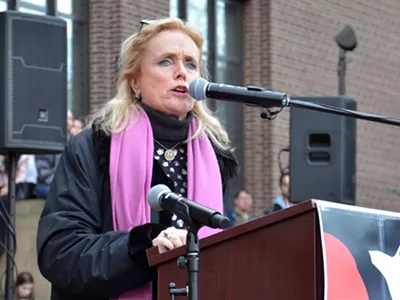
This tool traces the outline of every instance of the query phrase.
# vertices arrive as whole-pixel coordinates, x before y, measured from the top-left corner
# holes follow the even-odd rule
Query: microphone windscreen
[[[198,78],[194,80],[193,80],[189,86],[189,93],[192,98],[199,101],[206,99],[206,89],[209,82],[203,78]]]
[[[162,184],[158,184],[150,189],[150,190],[147,197],[149,205],[151,206],[151,208],[157,211],[161,211],[162,210],[160,200],[161,202],[161,198],[162,194],[166,193],[170,193],[171,191],[168,186]]]

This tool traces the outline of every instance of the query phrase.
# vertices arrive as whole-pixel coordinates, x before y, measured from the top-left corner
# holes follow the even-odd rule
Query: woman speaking
[[[174,215],[164,211],[160,213],[152,211],[147,201],[147,195],[151,187],[160,184],[165,184],[174,192],[218,211],[223,212],[223,194],[226,183],[238,173],[238,164],[230,146],[228,135],[219,122],[201,102],[196,102],[188,93],[189,84],[201,75],[203,69],[202,56],[203,39],[200,32],[177,19],[164,19],[141,25],[141,30],[127,39],[122,45],[116,96],[93,115],[88,127],[69,141],[59,162],[39,224],[37,241],[39,266],[42,273],[52,284],[51,300],[151,299],[151,283],[155,278],[155,270],[149,267],[145,251],[149,247],[156,246],[165,251],[184,245],[186,233],[185,224]],[[199,232],[199,238],[216,233],[215,229],[204,227]]]

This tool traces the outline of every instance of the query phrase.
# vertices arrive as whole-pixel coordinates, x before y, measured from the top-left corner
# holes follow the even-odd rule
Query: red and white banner
[[[323,201],[317,201],[322,238],[325,282],[325,300],[400,300],[400,213],[377,210]]]

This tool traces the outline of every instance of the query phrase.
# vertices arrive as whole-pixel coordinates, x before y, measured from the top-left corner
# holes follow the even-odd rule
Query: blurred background
[[[305,99],[331,97],[331,104],[339,97],[339,72],[344,52],[346,64],[345,95],[357,103],[357,110],[392,117],[400,117],[400,4],[399,0],[328,1],[314,0],[104,0],[0,0],[0,11],[13,10],[29,14],[55,16],[66,21],[67,77],[68,134],[77,134],[84,125],[84,117],[112,98],[115,92],[116,66],[121,42],[140,28],[140,20],[167,17],[180,17],[201,29],[205,38],[204,56],[212,81],[242,86],[259,86]],[[231,185],[225,204],[228,213],[242,215],[244,221],[259,217],[276,210],[272,208],[276,199],[285,194],[285,188],[294,192],[302,186],[302,182],[314,176],[312,164],[306,165],[300,162],[310,147],[306,143],[294,143],[294,136],[301,137],[323,128],[323,134],[338,138],[340,145],[333,143],[329,154],[339,164],[334,169],[328,166],[317,174],[325,176],[320,182],[313,184],[315,191],[308,194],[307,198],[321,198],[331,181],[340,181],[337,186],[349,191],[335,191],[334,197],[338,202],[400,212],[400,175],[396,168],[400,161],[400,131],[394,126],[358,120],[352,125],[340,123],[342,119],[328,119],[328,115],[303,112],[302,117],[291,122],[292,109],[286,108],[273,120],[265,120],[259,116],[265,109],[218,101],[208,101],[208,105],[219,116],[230,135],[243,170]],[[45,197],[39,197],[35,188],[17,202],[16,230],[18,249],[15,260],[19,271],[27,270],[33,274],[37,299],[49,299],[49,285],[37,270],[35,244],[37,223]],[[343,50],[340,33],[356,40],[356,48]],[[285,171],[296,168],[296,173],[291,175],[290,183],[281,179]],[[0,275],[5,271],[5,254],[0,258]],[[36,185],[38,179],[27,182]],[[336,105],[347,105],[338,100]],[[343,32],[349,25],[352,30]]]

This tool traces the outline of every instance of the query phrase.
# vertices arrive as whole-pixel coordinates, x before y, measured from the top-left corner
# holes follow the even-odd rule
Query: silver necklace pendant
[[[169,162],[171,162],[176,156],[178,152],[176,149],[169,149],[164,152],[164,158]]]

